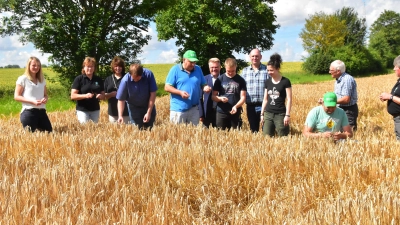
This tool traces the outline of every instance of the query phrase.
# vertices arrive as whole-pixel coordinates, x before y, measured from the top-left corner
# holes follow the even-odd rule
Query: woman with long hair
[[[52,126],[50,121],[46,112],[46,105],[48,98],[46,84],[42,70],[41,64],[40,60],[36,57],[30,57],[27,63],[24,74],[18,77],[14,94],[14,99],[22,103],[22,110],[20,116],[20,120],[24,128],[28,128],[33,132],[37,130],[42,131],[52,132]]]

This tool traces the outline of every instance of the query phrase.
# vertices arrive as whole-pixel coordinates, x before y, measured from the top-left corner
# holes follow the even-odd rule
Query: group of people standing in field
[[[227,58],[224,62],[225,73],[221,74],[221,61],[217,58],[211,58],[208,63],[211,74],[204,76],[200,67],[195,64],[198,60],[196,53],[191,50],[186,51],[182,58],[182,62],[173,66],[168,73],[164,88],[170,95],[170,122],[177,124],[182,123],[196,125],[201,121],[203,126],[221,129],[240,129],[242,125],[241,114],[245,103],[251,132],[259,132],[261,124],[263,134],[270,136],[285,136],[289,134],[290,116],[292,105],[292,88],[290,80],[282,75],[280,71],[282,60],[281,55],[274,53],[266,65],[261,63],[262,57],[261,52],[257,49],[253,49],[249,55],[251,63],[248,67],[244,68],[241,75],[237,75],[237,61],[233,58]],[[112,75],[108,76],[104,81],[95,74],[96,62],[94,58],[86,57],[82,65],[82,74],[75,78],[71,90],[71,99],[76,101],[76,113],[79,123],[85,123],[91,121],[97,123],[100,115],[100,100],[107,100],[109,121],[115,123],[123,123],[136,125],[141,129],[152,129],[156,116],[155,104],[157,87],[154,74],[139,63],[130,64],[128,73],[125,72],[126,65],[123,59],[117,56],[111,62]],[[358,106],[357,85],[353,77],[346,72],[344,63],[338,59],[330,64],[329,74],[336,80],[333,92],[328,92],[318,101],[321,105],[314,108],[308,113],[302,134],[307,137],[324,137],[336,140],[351,138],[357,128]],[[24,74],[17,79],[14,96],[15,100],[22,102],[22,110],[19,118],[24,128],[29,128],[32,132],[36,130],[52,132],[52,126],[45,109],[48,98],[46,84],[39,59],[31,56],[28,61]],[[399,78],[390,93],[382,93],[379,97],[381,101],[387,101],[388,112],[393,116],[394,120],[396,137],[400,141],[400,92],[398,88],[400,81],[400,55],[394,59],[394,70]]]

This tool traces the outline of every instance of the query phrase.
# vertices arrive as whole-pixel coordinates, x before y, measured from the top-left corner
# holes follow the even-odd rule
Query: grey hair
[[[393,65],[398,67],[399,69],[400,67],[400,55],[396,57],[393,62]]]
[[[346,71],[346,70],[344,62],[343,62],[340,60],[336,60],[332,62],[330,66],[333,67],[334,67],[335,70],[340,70],[342,74],[343,73]]]

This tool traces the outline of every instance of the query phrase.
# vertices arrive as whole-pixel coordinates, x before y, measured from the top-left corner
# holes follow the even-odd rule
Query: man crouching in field
[[[341,139],[345,139],[349,138],[353,136],[353,132],[351,127],[349,124],[347,116],[344,110],[336,107],[337,101],[337,97],[335,93],[331,92],[326,92],[323,97],[323,104],[314,108],[308,113],[303,132],[303,135],[307,137],[313,137],[332,138],[336,141]]]

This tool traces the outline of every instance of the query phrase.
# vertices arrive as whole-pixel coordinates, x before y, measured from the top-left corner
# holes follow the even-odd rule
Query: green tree
[[[176,45],[180,47],[178,52],[181,57],[184,51],[190,49],[194,50],[198,53],[199,60],[198,64],[202,66],[204,72],[208,74],[208,58],[217,57],[223,60],[228,57],[232,57],[233,52],[242,53],[248,53],[254,48],[258,48],[261,50],[268,50],[273,44],[273,35],[280,26],[275,24],[276,18],[272,8],[268,5],[277,1],[275,0],[269,0],[265,1],[259,0],[199,0],[195,1],[191,0],[181,0],[172,7],[160,12],[156,17],[156,23],[159,40],[168,40],[176,38]],[[244,66],[243,60],[238,69]]]
[[[328,50],[332,47],[340,47],[344,45],[347,32],[346,24],[344,20],[342,21],[334,15],[328,15],[322,12],[310,16],[310,18],[306,20],[305,26],[300,33],[300,37],[303,42],[303,47],[306,51],[311,52],[318,50],[318,52],[324,52]]]
[[[74,0],[0,0],[0,12],[9,12],[10,16],[4,16],[0,22],[0,32],[1,36],[19,34],[23,43],[32,42],[36,48],[43,52],[52,54],[50,59],[56,72],[60,73],[60,81],[69,86],[76,75],[80,73],[84,57],[89,56],[94,57],[100,65],[98,74],[103,75],[110,73],[107,66],[113,57],[117,55],[121,56],[128,62],[132,61],[141,50],[142,46],[148,43],[151,36],[144,34],[155,13],[173,3],[172,0],[95,0],[82,1]]]
[[[344,7],[340,10],[336,11],[335,16],[341,21],[345,21],[345,22],[347,29],[347,33],[344,39],[344,45],[351,45],[355,47],[359,47],[364,46],[365,42],[367,29],[366,24],[366,19],[364,18],[358,18],[358,13],[354,11],[354,8],[346,7]]]
[[[369,48],[372,53],[379,59],[384,67],[388,68],[393,66],[393,60],[396,56],[400,54],[400,14],[386,9],[372,25],[370,29],[370,37]]]

